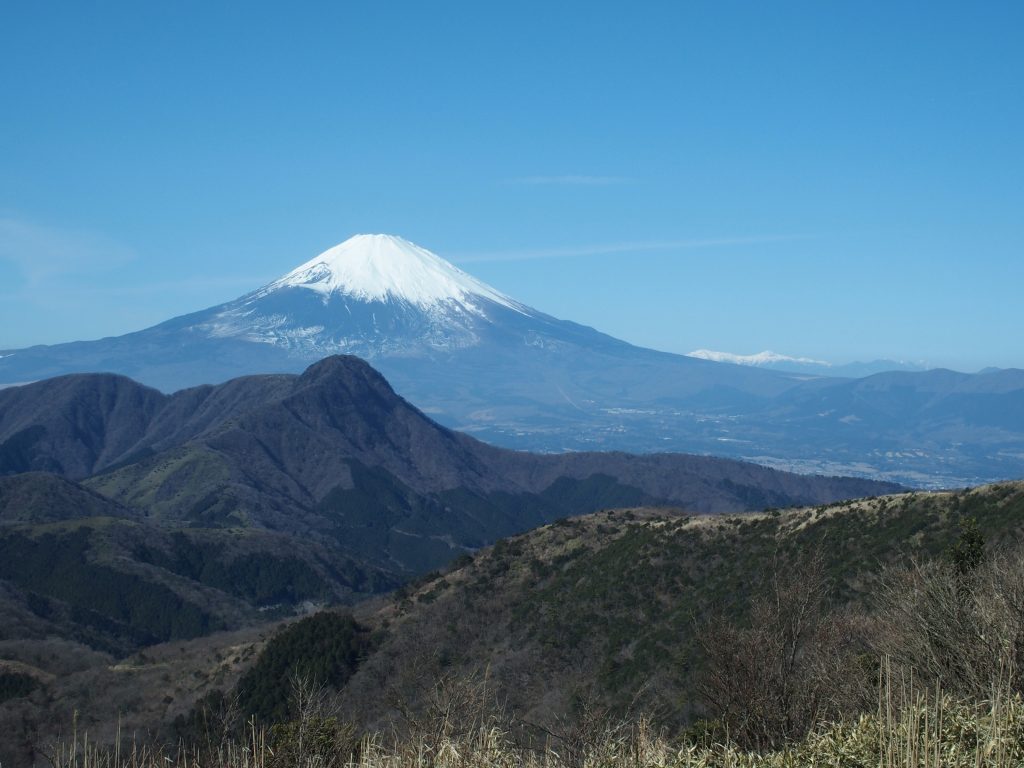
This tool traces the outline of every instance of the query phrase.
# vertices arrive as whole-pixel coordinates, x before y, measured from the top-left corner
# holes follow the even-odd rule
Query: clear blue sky
[[[0,348],[119,334],[238,296],[357,232],[389,232],[414,240],[530,305],[643,345],[682,353],[700,347],[748,353],[765,349],[838,361],[889,357],[973,370],[988,365],[1024,367],[1024,45],[1024,2],[815,2],[468,3],[6,3],[0,13]]]

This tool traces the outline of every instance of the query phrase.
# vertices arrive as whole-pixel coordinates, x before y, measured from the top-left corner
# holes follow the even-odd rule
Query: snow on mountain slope
[[[864,362],[858,361],[839,364],[803,357],[788,356],[768,350],[750,355],[742,355],[704,349],[698,349],[688,354],[689,357],[712,361],[799,374],[848,378],[859,378],[889,371],[924,371],[930,368],[926,361],[887,360],[883,359]]]
[[[519,303],[425,249],[394,235],[357,235],[311,259],[275,281],[239,299],[204,313],[190,330],[212,338],[235,338],[272,345],[310,358],[340,353],[355,354],[370,359],[391,355],[412,355],[477,346],[488,327],[499,324],[508,313],[523,318],[541,317],[539,313]]]
[[[785,363],[820,366],[826,368],[831,367],[830,363],[809,358],[787,356],[768,350],[750,355],[743,355],[703,349],[689,352],[688,356],[718,362],[724,362],[742,365],[763,366]]]
[[[301,287],[321,293],[326,301],[331,294],[339,293],[364,301],[403,301],[424,309],[441,302],[455,302],[472,311],[480,311],[473,303],[474,297],[482,297],[501,305],[524,313],[524,307],[495,289],[467,274],[435,254],[400,237],[380,233],[355,236],[313,258],[259,291],[256,295],[264,295],[286,287]]]

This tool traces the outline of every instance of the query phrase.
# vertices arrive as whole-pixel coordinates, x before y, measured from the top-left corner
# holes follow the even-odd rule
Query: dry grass
[[[959,701],[942,694],[924,695],[909,684],[896,684],[883,674],[878,712],[854,720],[820,727],[799,743],[776,751],[760,753],[745,752],[724,744],[679,744],[653,731],[644,720],[608,726],[580,751],[568,752],[551,743],[536,750],[518,746],[507,731],[483,718],[469,727],[439,727],[433,737],[423,735],[396,741],[377,735],[364,737],[354,755],[325,757],[323,753],[301,754],[289,749],[287,759],[269,743],[267,735],[251,727],[245,743],[229,743],[204,756],[185,750],[148,749],[137,744],[123,751],[102,749],[77,736],[53,750],[50,760],[53,768],[353,768],[793,768],[800,766],[859,768],[1007,768],[1024,764],[1024,702],[1019,695],[997,690],[988,702]]]

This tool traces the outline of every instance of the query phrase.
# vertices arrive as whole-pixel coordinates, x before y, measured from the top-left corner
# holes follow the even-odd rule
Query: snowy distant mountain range
[[[0,387],[75,372],[115,372],[167,391],[220,382],[245,374],[301,371],[314,361],[339,352],[363,357],[384,374],[399,393],[439,421],[500,445],[546,451],[613,449],[636,451],[684,451],[751,459],[783,468],[837,474],[857,474],[925,485],[958,485],[1024,475],[1024,371],[1010,370],[965,374],[942,370],[885,372],[859,379],[840,366],[767,354],[754,356],[761,364],[719,353],[684,356],[645,349],[526,306],[417,245],[390,235],[358,235],[289,271],[280,278],[233,301],[116,338],[0,351]]]
[[[704,349],[699,349],[688,353],[692,357],[719,362],[723,362],[804,374],[853,378],[858,378],[890,371],[924,371],[930,368],[925,362],[917,362],[882,360],[837,364],[805,357],[792,357],[769,350],[750,355],[742,355]]]

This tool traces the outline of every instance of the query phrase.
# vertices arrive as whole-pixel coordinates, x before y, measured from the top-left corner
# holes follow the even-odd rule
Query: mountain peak
[[[342,294],[364,301],[396,301],[408,303],[423,309],[441,302],[455,302],[473,308],[473,298],[483,298],[519,311],[519,305],[507,296],[464,272],[435,254],[400,237],[386,234],[358,234],[325,251],[267,286],[266,292],[293,287],[303,288],[322,294],[325,300],[333,294]]]
[[[766,350],[759,353],[748,355],[743,355],[705,349],[699,349],[688,353],[688,356],[712,361],[754,366],[763,366],[781,363],[790,363],[803,364],[828,368],[833,367],[830,362],[803,357],[795,357],[781,354],[770,350]]]
[[[337,354],[325,357],[307,367],[298,378],[305,383],[321,381],[327,379],[347,377],[354,377],[390,387],[381,374],[362,358],[352,355]]]

